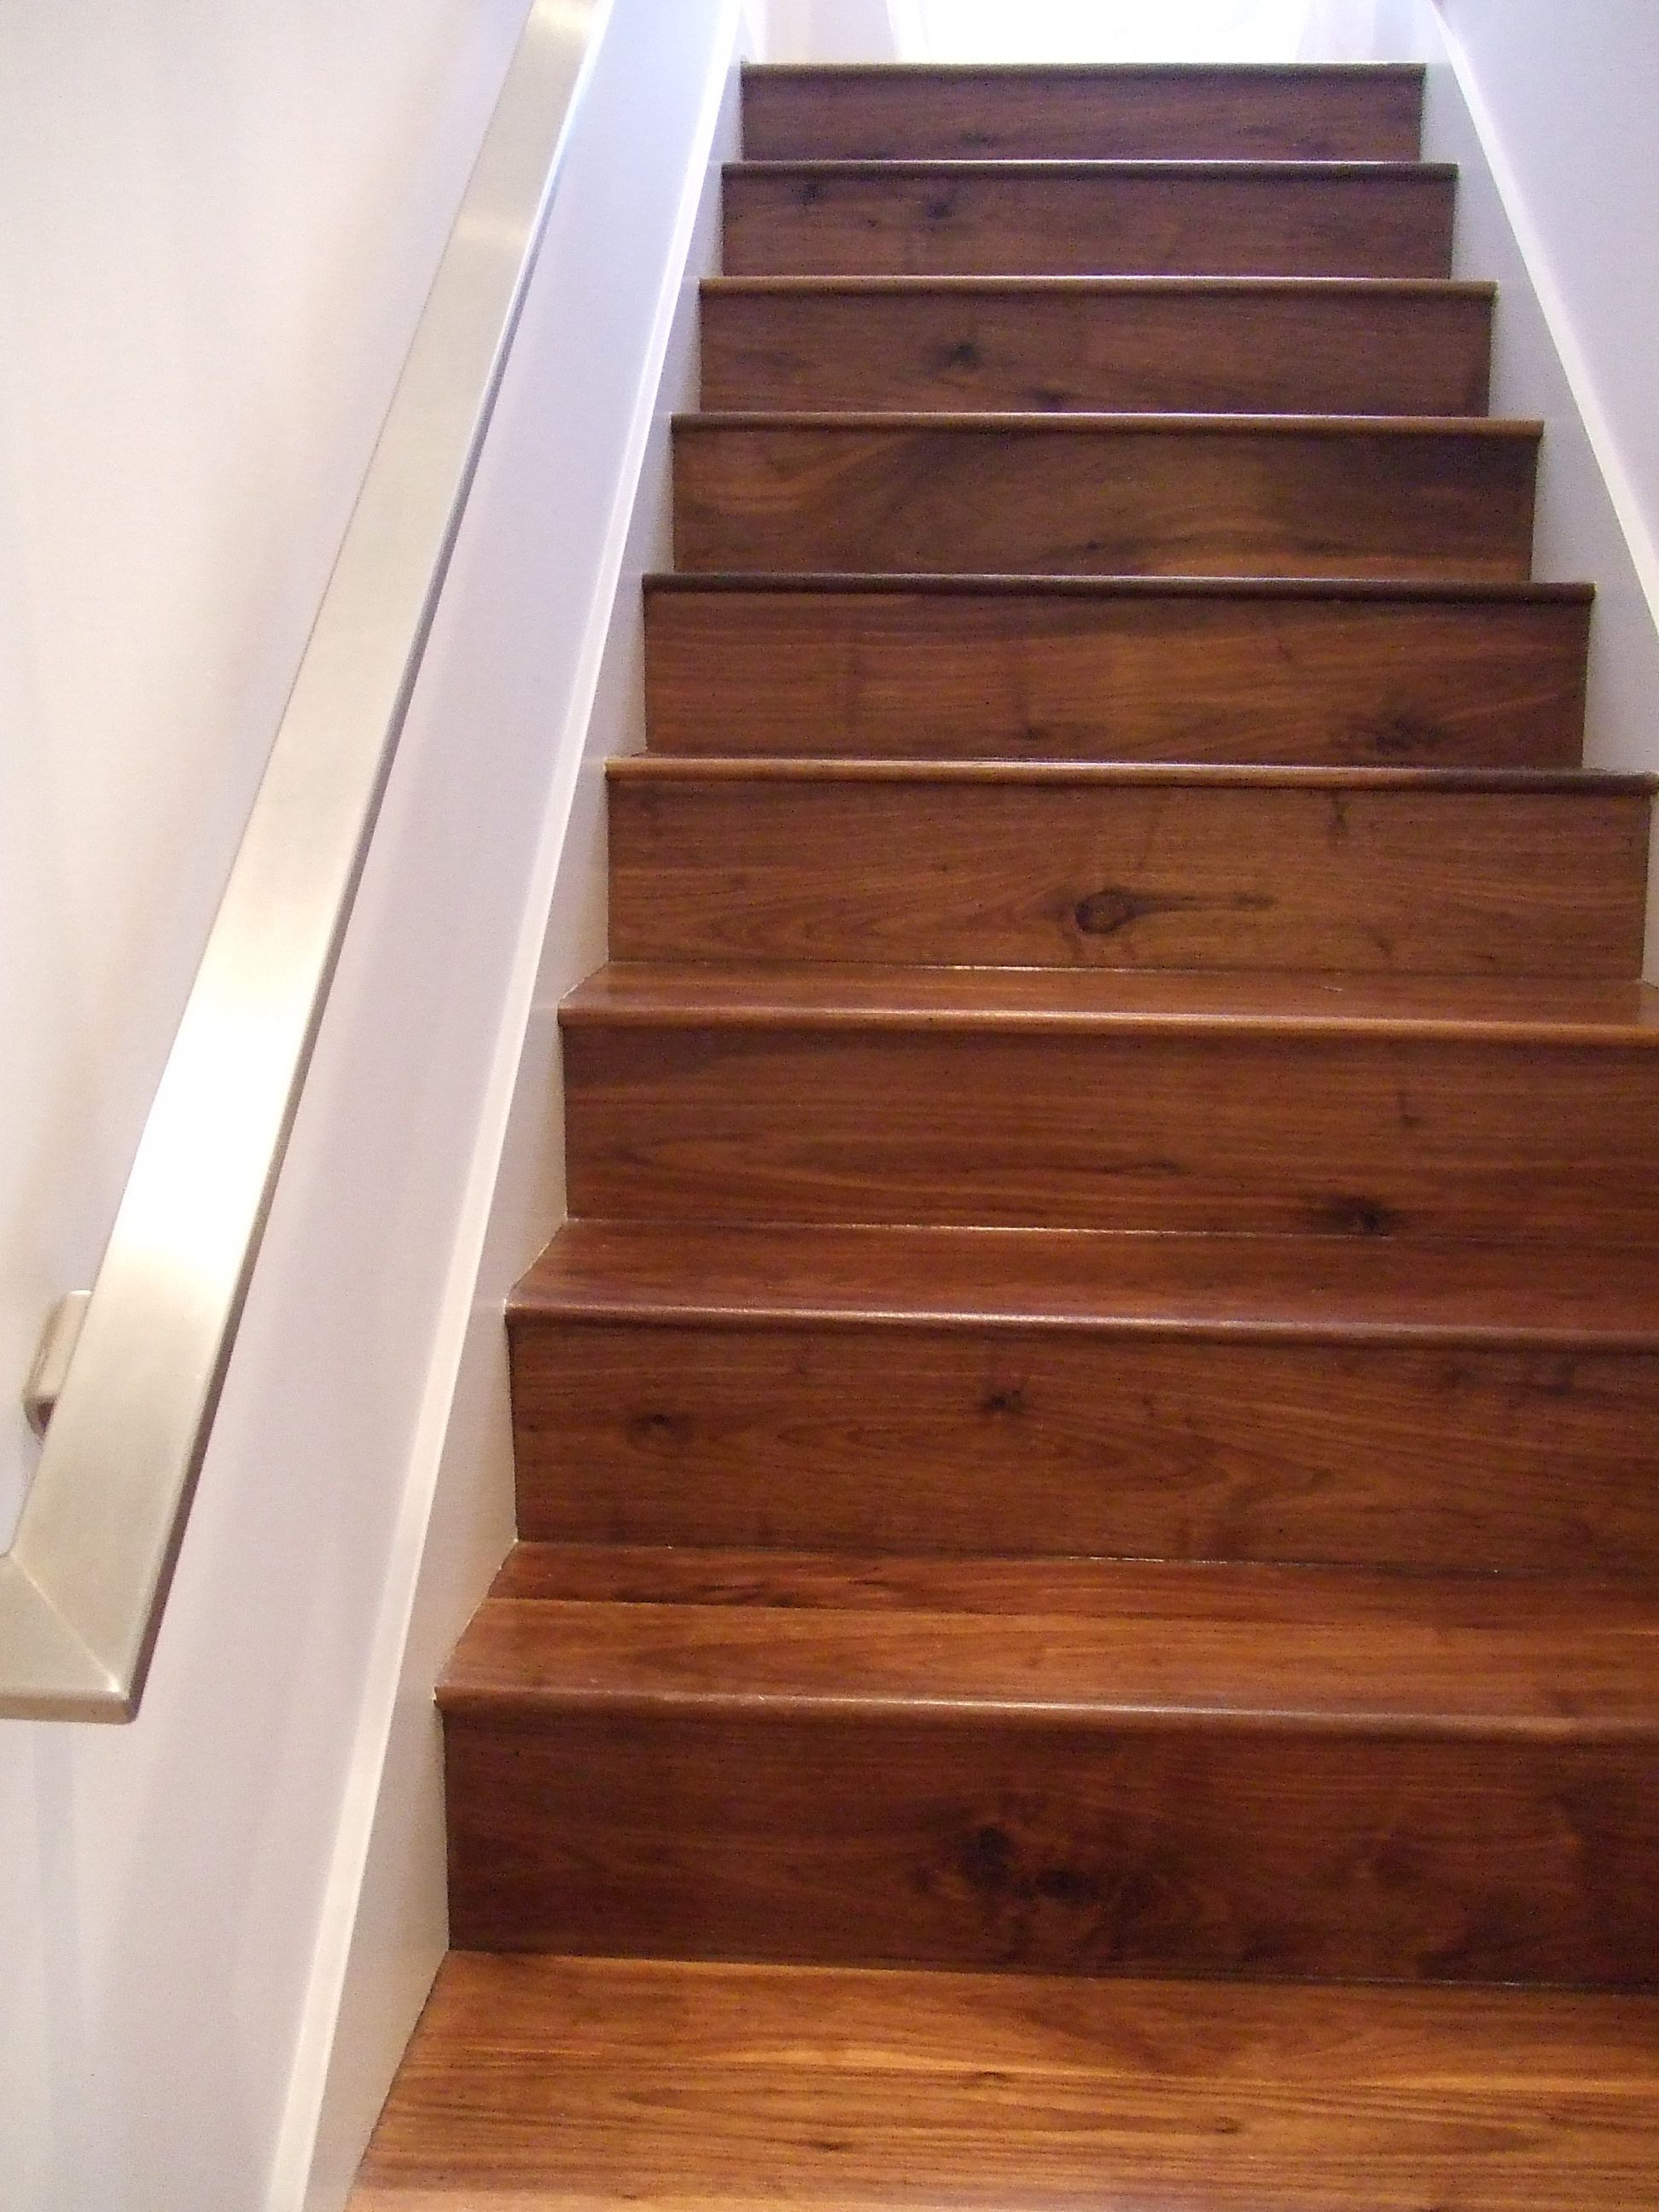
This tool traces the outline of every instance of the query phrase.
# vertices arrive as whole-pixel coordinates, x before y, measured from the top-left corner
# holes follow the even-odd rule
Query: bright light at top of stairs
[[[913,62],[1156,62],[1162,61],[1266,62],[1301,58],[1318,0],[890,0],[902,59]]]

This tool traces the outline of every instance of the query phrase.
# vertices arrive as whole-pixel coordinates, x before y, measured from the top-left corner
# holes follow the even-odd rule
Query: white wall
[[[1155,63],[1191,61],[1255,63],[1297,59],[1315,0],[890,0],[899,56],[904,61],[942,63]]]
[[[891,61],[896,54],[891,9],[903,0],[760,0],[751,11],[756,27],[755,58],[771,63],[863,63]]]
[[[91,1277],[264,757],[526,0],[93,0],[93,5],[0,9],[0,1542],[7,1537],[34,1455],[15,1398],[48,1304]],[[263,1721],[257,1699],[238,1712],[237,1593],[219,1591],[220,1641],[190,1704],[126,1738],[0,1724],[0,2202],[22,2209],[235,2203],[258,2172],[264,1942],[227,1928],[230,1901],[267,1887],[274,1873],[235,1770],[188,1753],[181,1729],[216,1752]],[[280,1725],[258,1751],[276,1780],[293,1749]],[[273,1546],[264,1564],[288,1572],[292,1555]]]
[[[61,1291],[89,1282],[297,659],[527,0],[88,0],[88,4],[0,7],[0,994],[6,1049],[0,1056],[0,1545],[6,1541],[34,1454],[16,1400],[46,1308]]]
[[[674,306],[685,162],[701,182],[711,53],[732,42],[732,0],[617,0],[538,276],[317,1048],[139,1718],[126,1730],[0,1724],[0,2203],[41,2212],[296,2212],[307,2186],[343,1966],[393,1713],[430,1711],[401,1672],[410,1615],[557,856],[653,398],[645,368]],[[38,649],[5,659],[101,714],[102,750],[82,759],[77,714],[59,707],[39,751],[64,786],[114,782],[102,845],[127,821],[139,856],[82,862],[69,815],[38,898],[70,912],[45,938],[81,992],[52,1117],[64,1167],[88,1094],[109,1105],[94,1127],[112,1200],[123,1113],[160,1058],[208,905],[254,765],[270,729],[407,333],[506,53],[482,6],[159,4],[107,28],[132,65],[132,116],[112,97],[76,10],[59,10],[65,47],[6,23],[16,109],[62,107],[77,159],[98,163],[100,102],[110,107],[100,276],[145,313],[184,396],[148,412],[189,462],[142,453],[146,410],[129,395],[148,353],[67,349],[81,400],[28,459],[69,501],[79,425],[100,462],[60,521],[32,480],[15,538]],[[441,1501],[441,1599],[459,1608],[489,1574],[510,1526],[500,1462]],[[149,286],[120,282],[117,207],[136,141],[159,194],[174,149],[193,181],[148,250]],[[74,682],[80,538],[103,592],[130,566],[143,619],[117,610],[106,690]],[[367,1991],[383,2052],[389,2001],[408,2001],[434,1936],[427,1922],[370,1931],[405,1956]],[[331,2106],[331,2171],[312,2201],[336,2202],[374,2055]],[[195,487],[162,536],[163,582],[147,587],[150,490]],[[298,332],[268,301],[268,250],[306,295],[318,325]],[[47,292],[38,304],[56,331],[95,312],[111,348],[120,319]],[[335,178],[287,176],[308,244],[276,234],[281,178],[327,161]],[[89,1270],[104,1220],[88,1206],[84,1253],[64,1235],[69,1280]],[[162,750],[171,702],[192,708],[179,768]],[[266,98],[281,156],[243,151]],[[114,915],[106,965],[88,915],[105,890]],[[500,1334],[491,1374],[471,1377],[499,1428]],[[108,1015],[121,1085],[91,1064]],[[191,213],[199,213],[210,276],[197,274]],[[342,195],[339,165],[385,184]],[[228,736],[210,709],[229,700],[243,719]],[[151,719],[116,726],[117,696]],[[15,91],[27,58],[40,97]]]

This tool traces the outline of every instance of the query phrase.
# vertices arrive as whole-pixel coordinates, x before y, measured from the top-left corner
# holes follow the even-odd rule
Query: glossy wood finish
[[[1659,988],[1636,981],[1578,983],[1555,979],[1355,977],[1333,974],[1057,974],[1012,971],[623,963],[597,970],[563,1001],[561,1019],[568,1030],[599,1026],[697,1026],[742,1030],[792,1022],[811,1030],[978,1030],[1085,1034],[1206,1030],[1218,1024],[1242,1033],[1406,1040],[1430,1036],[1530,1045],[1650,1047],[1659,1042]]]
[[[527,1536],[593,1543],[838,1547],[885,1553],[884,1587],[907,1573],[901,1553],[1005,1550],[1335,1559],[1430,1570],[1652,1574],[1659,1518],[1650,1469],[1659,1326],[1659,1264],[1651,1250],[1567,1247],[1553,1252],[1361,1237],[1175,1238],[1051,1233],[714,1228],[578,1222],[562,1231],[523,1287],[511,1316],[520,1528]]]
[[[1234,68],[1176,65],[1094,67],[765,67],[744,72],[744,149],[751,159],[1109,158],[1413,161],[1418,154],[1423,76],[1418,67]]]
[[[1383,1638],[1406,1629],[1402,1655],[1492,1635],[1536,1651],[1540,1635],[1558,1636],[1563,1650],[1583,1630],[1617,1639],[1582,1655],[1594,1671],[1616,1647],[1631,1658],[1652,1631],[1656,1597],[1650,1583],[1601,1577],[1418,1577],[1308,1563],[1172,1562],[1000,1554],[990,1557],[802,1551],[773,1546],[737,1549],[520,1542],[507,1555],[488,1594],[509,1650],[517,1644],[513,1627],[546,1618],[511,1610],[523,1601],[603,1606],[624,1642],[631,1637],[616,1607],[732,1608],[756,1616],[776,1611],[978,1618],[950,1632],[968,1644],[996,1645],[1004,1618],[1106,1623],[1108,1638],[1123,1635],[1131,1616],[1142,1621],[1149,1644],[1169,1620],[1208,1620],[1225,1640],[1243,1623],[1243,1644],[1257,1653],[1289,1631],[1321,1637],[1338,1612]],[[1551,1717],[1527,1705],[1501,1711],[1525,1733],[1547,1736],[1577,1720],[1576,1708]],[[488,1638],[475,1647],[483,1669],[456,1686],[458,1705],[476,1692],[491,1709],[501,1684],[489,1673]],[[1647,1724],[1629,1712],[1591,1721],[1591,1730],[1623,1741],[1644,1738]],[[1460,1706],[1457,1714],[1416,1715],[1431,1735],[1486,1724]],[[1389,1729],[1402,1717],[1366,1705],[1341,1708],[1342,1724]],[[728,1633],[744,1647],[769,1633],[758,1617],[726,1632],[703,1620],[715,1648]],[[842,1632],[823,1625],[799,1632],[821,1653]],[[877,1632],[873,1650],[905,1639],[902,1619]],[[1022,1699],[992,1694],[998,1711],[1026,1710]],[[1048,1649],[1021,1631],[1013,1639],[1018,1650]],[[832,1700],[848,1684],[839,1673],[823,1686]],[[1316,1723],[1297,1708],[1290,1724]]]
[[[924,1612],[793,1602],[786,1562],[774,1597],[724,1604],[490,1600],[466,1636],[442,1691],[453,1801],[451,1912],[462,1943],[872,1964],[932,1962],[1053,1972],[1198,1971],[1629,1984],[1659,1972],[1659,1918],[1651,1902],[1659,1806],[1659,1675],[1651,1600],[1474,1581],[1465,1601],[1439,1583],[1285,1570],[1117,1566],[1055,1571],[1042,1612],[957,1610],[942,1574]]]
[[[653,579],[646,595],[647,721],[653,751],[708,754],[1000,757],[1548,768],[1576,763],[1582,741],[1589,594],[1581,587],[1236,583],[1133,579],[765,579],[732,576]]]
[[[1644,1144],[1657,1104],[1651,1055],[1615,1048],[1589,1054],[1431,1037],[1410,1043],[1269,1036],[1236,1030],[1106,1036],[933,1029],[901,1043],[890,1030],[700,1030],[583,1031],[570,1042],[573,1199],[580,1210],[637,1218],[972,1223],[1217,1233],[1387,1234],[1644,1241],[1659,1233],[1659,1193]]]
[[[1628,976],[1642,957],[1650,805],[1649,782],[1413,769],[1127,769],[1043,764],[672,761],[641,757],[612,764],[610,789],[611,950],[619,958],[1308,969]]]
[[[1538,425],[1481,420],[1146,416],[693,416],[677,422],[674,447],[675,557],[685,570],[884,569],[895,573],[963,568],[1097,574],[1370,576],[1516,580],[1529,574]]]
[[[1553,1004],[1540,982],[1493,999],[1511,1012],[1492,1025],[1459,1016],[1468,995],[1419,982],[1416,1015],[1402,981],[1228,980],[1079,972],[910,971],[824,968],[723,992],[720,969],[621,972],[565,1009],[570,1204],[577,1214],[636,1218],[952,1224],[1243,1233],[1387,1234],[1643,1242],[1659,1236],[1659,1169],[1649,1141],[1659,1106],[1659,1031],[1526,1019],[1522,991]]]
[[[1318,1335],[1241,1338],[1220,1333],[1213,1304],[1191,1293],[1184,1308],[1104,1280],[1094,1293],[1097,1320],[975,1325],[969,1311],[941,1326],[904,1310],[915,1294],[896,1273],[915,1237],[899,1243],[886,1293],[896,1316],[814,1322],[784,1307],[741,1323],[700,1312],[690,1289],[678,1312],[633,1322],[529,1308],[514,1316],[513,1364],[520,1531],[528,1539],[576,1542],[837,1548],[901,1553],[1014,1552],[1346,1563],[1444,1571],[1654,1573],[1659,1567],[1659,1511],[1651,1481],[1651,1439],[1659,1410],[1659,1334],[1644,1349],[1567,1350],[1518,1343],[1490,1323],[1485,1341],[1377,1341],[1375,1311]],[[1236,1264],[1235,1299],[1251,1279],[1249,1259]],[[681,1263],[694,1285],[695,1243]]]
[[[1194,1334],[1215,1342],[1316,1346],[1361,1344],[1443,1351],[1516,1349],[1565,1355],[1659,1351],[1659,1251],[1649,1246],[1553,1248],[1545,1267],[1529,1246],[1346,1237],[1169,1238],[1072,1232],[689,1225],[665,1237],[653,1224],[578,1219],[564,1225],[517,1289],[508,1315],[516,1329],[574,1321],[741,1328],[746,1325],[903,1324],[975,1334],[1011,1329]]]
[[[975,275],[1072,276],[1172,274],[1448,278],[1455,173],[1438,165],[955,161],[930,163],[751,162],[727,169],[724,191],[724,270],[733,276]]]
[[[1009,1550],[1334,1559],[1431,1570],[1652,1574],[1659,1518],[1649,1470],[1659,1334],[1659,1264],[1651,1250],[1567,1247],[1551,1253],[1375,1238],[1111,1237],[1063,1232],[692,1228],[669,1236],[653,1224],[573,1223],[524,1284],[510,1317],[521,1530],[562,1541],[843,1547],[889,1553]]]
[[[1651,1441],[1659,1409],[1659,1360],[1650,1355],[1457,1354],[1368,1346],[1221,1345],[1198,1336],[1003,1331],[989,1341],[959,1330],[755,1327],[740,1330],[572,1323],[517,1330],[514,1360],[520,1532],[530,1540],[842,1548],[894,1552],[1042,1550],[1115,1556],[1353,1563],[1432,1571],[1548,1572],[1563,1568],[1650,1577],[1659,1569],[1659,1512],[1652,1495]]]
[[[705,283],[702,302],[702,405],[713,409],[1176,410],[1479,416],[1486,411],[1492,292],[1483,286],[1331,280],[1103,279],[726,279]]]
[[[686,2207],[985,2208],[985,2212],[1411,2212],[1452,2203],[1465,2212],[1626,2212],[1643,2201],[1659,2155],[1659,2024],[1651,2003],[1627,1997],[1398,1989],[1339,1990],[685,1965],[459,1954],[446,1964],[367,2160],[351,2212],[554,2212],[624,2202],[647,2212],[686,2212]]]
[[[1577,1731],[1609,1745],[1659,1742],[1659,1597],[1651,1589],[1563,1577],[1417,1577],[1286,1565],[914,1557],[898,1562],[769,1548],[738,1553],[527,1546],[510,1559],[451,1659],[439,1691],[445,1713],[494,1718],[506,1702],[626,1712],[684,1697],[709,1711],[777,1706],[798,1714],[923,1714],[947,1728],[992,1717],[1041,1726],[1057,1719],[1146,1729],[1223,1726],[1247,1732],[1265,1716],[1285,1733],[1389,1735],[1404,1728],[1432,1741],[1500,1733],[1544,1743]]]

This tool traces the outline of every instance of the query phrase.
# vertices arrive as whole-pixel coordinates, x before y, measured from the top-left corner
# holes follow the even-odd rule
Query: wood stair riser
[[[702,406],[712,409],[1037,410],[1048,409],[1480,416],[1486,410],[1492,296],[1475,289],[1191,284],[927,287],[919,283],[746,289],[732,281],[705,287],[702,312]]]
[[[721,1547],[1309,1560],[1446,1571],[1654,1573],[1659,1536],[1647,1449],[1659,1390],[1651,1358],[1450,1347],[1231,1345],[1205,1338],[980,1329],[708,1328],[520,1322],[514,1340],[520,1534],[532,1540]]]
[[[1134,68],[925,69],[773,68],[745,73],[743,84],[743,144],[750,158],[1201,158],[1410,161],[1418,154],[1423,75],[1416,67],[1231,70],[1200,66]]]
[[[730,1711],[704,1718],[685,1698],[610,1711],[544,1698],[521,1715],[450,1711],[445,1721],[452,1827],[452,1940],[471,1948],[1096,1973],[1143,1972],[1628,1985],[1659,1977],[1659,1767],[1651,1745],[1322,1730],[1172,1717],[1145,1725],[1090,1725],[959,1714]]]
[[[582,1022],[565,1034],[571,1212],[592,1218],[945,1224],[1242,1233],[1382,1234],[1641,1243],[1659,1239],[1659,1169],[1651,1139],[1659,1109],[1659,1051],[1615,1043],[1559,1047],[1422,1034],[1397,1038],[1213,1025],[1083,1034],[1048,1030],[664,1025]]]
[[[1163,1333],[987,1327],[632,1325],[520,1314],[511,1332],[520,1534],[528,1541],[707,1547],[1311,1561],[1452,1572],[1659,1574],[1659,1503],[1653,1492],[1650,1441],[1659,1424],[1659,1356],[1465,1345],[1231,1342],[1199,1330]]]
[[[1040,574],[1357,577],[1521,580],[1529,574],[1537,438],[1531,426],[1454,426],[1426,430],[1345,422],[1304,426],[1300,417],[1254,426],[1203,417],[1182,432],[1148,418],[963,418],[939,428],[923,420],[823,417],[810,423],[712,416],[678,422],[674,451],[676,561],[685,570],[884,570],[896,574],[970,569]]]
[[[1650,803],[1646,796],[1358,787],[1010,781],[942,769],[929,777],[730,774],[687,768],[641,775],[620,763],[610,791],[611,950],[617,959],[831,961],[971,965],[1316,969],[1626,977],[1641,958]]]
[[[1454,175],[1444,169],[1273,169],[1115,167],[819,165],[785,163],[730,168],[725,176],[723,270],[731,276],[1179,275],[1447,279],[1450,274]]]
[[[1583,599],[1346,598],[1173,590],[1068,591],[1034,584],[1021,588],[948,590],[651,588],[645,600],[648,720],[652,750],[672,753],[1206,761],[1277,763],[1565,768],[1580,758],[1589,606]]]

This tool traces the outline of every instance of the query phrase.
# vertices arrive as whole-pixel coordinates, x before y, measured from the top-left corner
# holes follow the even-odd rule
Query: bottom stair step
[[[465,1946],[812,1964],[1632,1986],[1659,1984],[1659,1601],[1632,1586],[1206,1564],[875,1558],[522,1547],[465,1635],[441,1689],[450,1774],[452,1932]]]
[[[1285,1987],[751,1967],[456,1954],[447,1961],[362,2166],[351,2212],[599,2212],[599,2208],[991,2207],[1007,2212],[1067,2205],[1114,2212],[1610,2212],[1651,2203],[1659,2160],[1659,2002],[1527,1992]]]

